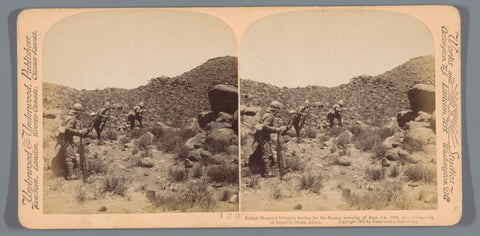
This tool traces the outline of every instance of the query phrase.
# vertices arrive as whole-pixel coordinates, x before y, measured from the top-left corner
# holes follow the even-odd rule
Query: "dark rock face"
[[[232,114],[237,110],[238,106],[238,88],[234,86],[228,85],[217,85],[212,89],[208,92],[208,96],[212,111],[213,111],[217,114],[220,112],[224,112]]]
[[[433,85],[421,84],[416,84],[414,87],[407,92],[411,110],[415,113],[420,112],[418,111],[423,111],[427,113],[432,113],[435,109],[435,88]]]
[[[403,128],[405,125],[407,123],[414,120],[416,117],[416,113],[410,110],[406,110],[408,111],[402,111],[397,114],[397,120],[399,127]]]
[[[214,112],[212,111],[204,111],[206,112],[201,112],[198,116],[198,122],[201,129],[202,127],[202,129],[209,123],[216,120],[216,116]]]

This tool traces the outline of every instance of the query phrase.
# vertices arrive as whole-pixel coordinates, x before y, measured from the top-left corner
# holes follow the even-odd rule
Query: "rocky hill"
[[[425,84],[434,84],[434,56],[423,56],[414,58],[395,68],[380,75],[374,76],[362,75],[351,79],[349,83],[330,88],[319,86],[310,86],[299,88],[281,88],[268,84],[252,81],[247,78],[240,79],[241,87],[241,104],[248,106],[260,106],[264,108],[273,100],[277,100],[283,103],[285,107],[282,114],[286,119],[288,110],[294,109],[303,103],[304,99],[308,99],[319,106],[311,112],[313,120],[317,122],[324,119],[325,115],[329,108],[339,100],[343,100],[347,109],[344,113],[347,120],[358,119],[365,121],[385,118],[395,116],[398,112],[409,108],[409,102],[406,92],[416,84],[420,83]]]
[[[66,111],[72,105],[77,102],[82,103],[87,111],[94,111],[100,108],[105,101],[110,101],[122,113],[126,113],[135,105],[140,101],[144,101],[146,105],[146,117],[151,119],[163,121],[181,119],[186,119],[196,117],[201,111],[210,110],[207,92],[218,84],[225,84],[237,86],[237,57],[226,56],[211,59],[199,66],[181,75],[174,77],[169,77],[163,76],[151,79],[146,85],[133,89],[128,89],[110,88],[99,90],[79,90],[72,88],[45,82],[43,84],[43,100],[45,109],[60,109]]]

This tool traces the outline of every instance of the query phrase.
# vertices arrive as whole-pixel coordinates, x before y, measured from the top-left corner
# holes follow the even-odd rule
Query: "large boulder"
[[[219,128],[221,129],[214,130],[210,132],[207,136],[205,140],[205,144],[208,150],[209,150],[215,153],[216,152],[222,152],[226,151],[228,146],[231,145],[238,145],[238,137],[235,132],[234,130],[227,128]]]
[[[211,159],[213,155],[209,152],[201,148],[199,149],[191,150],[187,155],[187,159],[191,161],[192,162],[201,162],[199,161],[207,162]]]
[[[416,113],[420,111],[423,111],[427,113],[432,113],[435,109],[435,89],[434,85],[420,84],[416,84],[414,87],[407,92],[408,98],[410,103],[410,107],[412,111]]]
[[[255,106],[245,107],[241,112],[241,115],[251,116],[255,116],[260,114],[261,110],[261,107]]]
[[[405,125],[407,123],[414,120],[416,117],[416,113],[411,110],[404,110],[406,111],[402,111],[397,114],[397,121],[400,128],[403,128]]]
[[[211,89],[208,93],[209,100],[212,110],[217,114],[220,112],[224,112],[232,114],[238,109],[238,88],[234,86],[230,85],[218,85]]]
[[[233,118],[233,114],[226,113],[224,112],[220,112],[218,115],[218,116],[215,121],[221,123],[232,123]]]
[[[408,131],[404,139],[404,143],[407,150],[412,151],[422,151],[426,145],[433,144],[437,143],[436,142],[436,137],[432,129],[424,127],[419,127],[421,128],[416,128]]]
[[[213,121],[215,121],[217,116],[216,115],[213,111],[205,111],[200,113],[197,118],[199,126],[203,129],[207,124]]]

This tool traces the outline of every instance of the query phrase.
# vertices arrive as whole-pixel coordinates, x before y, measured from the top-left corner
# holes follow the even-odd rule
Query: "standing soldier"
[[[87,134],[92,131],[93,128],[95,128],[99,142],[101,142],[101,133],[109,117],[110,109],[110,104],[109,102],[105,102],[104,107],[101,108],[98,112],[94,113],[91,114],[92,118],[90,123],[89,126]]]
[[[308,99],[295,111],[291,111],[290,114],[291,114],[290,119],[287,125],[286,131],[283,132],[283,134],[287,131],[293,126],[295,128],[296,134],[299,139],[300,135],[300,131],[302,128],[305,122],[305,120],[309,112],[310,103]]]
[[[262,162],[263,166],[263,177],[267,178],[275,176],[270,170],[271,160],[273,160],[273,154],[271,144],[271,140],[270,133],[281,133],[286,130],[286,126],[278,127],[274,127],[274,119],[280,109],[282,104],[277,101],[273,101],[270,105],[267,111],[263,116],[259,123],[256,127],[257,131],[255,135],[255,139],[258,145],[255,152],[261,155]]]
[[[342,125],[342,119],[341,114],[343,110],[343,106],[344,104],[343,100],[341,100],[331,108],[328,113],[327,117],[330,123],[330,127],[331,129],[334,125],[334,119],[337,118],[340,128]]]
[[[138,120],[140,129],[141,128],[143,128],[142,117],[143,110],[144,106],[144,102],[140,102],[138,105],[134,106],[133,110],[131,111],[130,112],[127,118],[127,119],[130,123],[130,129],[133,129],[135,126],[135,120]]]
[[[73,106],[65,117],[61,125],[58,129],[57,141],[60,146],[60,153],[64,161],[65,178],[68,180],[78,179],[78,176],[75,176],[73,171],[74,167],[75,156],[74,147],[73,136],[78,136],[82,137],[88,132],[87,129],[80,129],[80,124],[77,120],[83,110],[83,106],[79,103],[73,104]]]

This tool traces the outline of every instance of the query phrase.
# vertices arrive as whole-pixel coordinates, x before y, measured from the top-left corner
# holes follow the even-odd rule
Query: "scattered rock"
[[[217,119],[216,117],[216,122],[221,123],[232,123],[233,115],[228,113],[222,112],[221,111],[218,115]]]
[[[207,124],[213,121],[215,121],[216,117],[215,113],[212,111],[205,111],[200,113],[197,118],[199,126],[203,129]]]
[[[198,137],[193,137],[189,139],[184,143],[185,148],[188,150],[196,149],[199,148],[200,148],[204,145],[196,138]]]
[[[394,149],[388,149],[385,154],[385,159],[386,159],[390,161],[395,161],[399,160],[398,149],[396,148]]]
[[[405,127],[407,130],[411,130],[419,128],[428,128],[430,127],[430,123],[425,122],[421,122],[412,121],[408,122],[405,126]]]
[[[56,114],[50,113],[44,113],[43,116],[43,118],[48,119],[55,119],[57,117]]]
[[[231,145],[238,145],[238,138],[235,132],[231,129],[226,128],[222,128],[213,131],[206,137],[205,142],[207,149],[213,152],[221,152],[225,151],[228,146]]]
[[[144,158],[142,158],[138,160],[138,165],[142,167],[150,168],[154,166],[154,160],[152,158],[146,157]]]
[[[234,194],[229,198],[228,202],[231,203],[238,203],[239,198],[238,194]]]
[[[208,92],[208,96],[212,110],[217,114],[220,112],[224,112],[232,114],[237,110],[238,106],[238,88],[234,86],[230,85],[217,85]]]
[[[184,167],[187,168],[192,168],[193,167],[193,163],[190,159],[186,159],[184,162]]]
[[[414,87],[407,92],[408,98],[410,103],[410,107],[412,111],[416,113],[420,111],[423,111],[427,113],[432,113],[435,109],[435,89],[434,85],[420,84],[415,84]]]
[[[351,162],[346,158],[342,156],[338,157],[336,157],[333,162],[333,164],[341,166],[350,166],[351,164]]]
[[[385,148],[389,149],[390,148],[395,148],[399,146],[400,144],[400,140],[394,135],[392,136],[391,136],[385,139],[382,144]]]
[[[421,111],[419,111],[417,115],[417,116],[414,121],[419,122],[425,122],[430,123],[432,118],[432,114]]]
[[[241,115],[252,116],[256,116],[257,114],[259,115],[261,111],[261,107],[256,106],[253,106],[245,108],[241,114]]]
[[[187,153],[187,159],[193,162],[205,161],[209,161],[212,157],[213,156],[210,152],[203,149],[204,148],[201,148],[193,150]]]
[[[210,122],[204,128],[205,131],[212,131],[220,129],[224,129],[225,128],[230,129],[232,128],[232,124],[230,123],[226,123]]]

